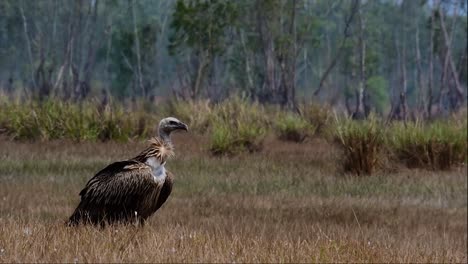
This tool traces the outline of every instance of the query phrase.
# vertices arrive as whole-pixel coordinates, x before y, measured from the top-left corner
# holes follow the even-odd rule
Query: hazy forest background
[[[292,109],[301,101],[312,101],[326,103],[355,116],[363,116],[372,111],[396,118],[423,117],[446,114],[457,110],[466,103],[467,71],[467,0],[461,0],[291,0],[187,1],[175,0],[161,1],[143,0],[121,1],[116,0],[62,1],[53,0],[35,1],[4,1],[0,1],[0,88],[5,95],[41,100],[52,97],[64,100],[81,101],[90,98],[112,99],[127,102],[142,98],[156,102],[170,98],[189,99],[209,99],[213,102],[218,102],[233,94],[238,94],[262,103],[278,104]]]
[[[467,0],[78,0],[0,0],[0,231],[0,262],[95,263],[149,262],[252,263],[356,262],[467,263],[468,228],[467,125]],[[174,174],[174,187],[168,200],[143,227],[117,225],[100,229],[87,226],[67,227],[63,224],[79,203],[79,193],[91,177],[111,163],[134,157],[148,146],[147,139],[154,137],[159,120],[168,116],[177,117],[189,126],[190,131],[172,134],[176,155],[164,166]]]

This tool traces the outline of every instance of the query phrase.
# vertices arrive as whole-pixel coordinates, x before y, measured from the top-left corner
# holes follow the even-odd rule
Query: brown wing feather
[[[113,163],[102,170],[89,180],[86,186],[80,193],[81,197],[81,201],[78,207],[70,218],[69,223],[74,224],[84,221],[89,221],[96,224],[101,222],[128,221],[135,216],[135,212],[144,211],[149,211],[140,206],[149,206],[145,203],[141,203],[146,197],[155,195],[154,191],[159,193],[161,189],[152,178],[151,172],[151,168],[145,164],[134,160]]]

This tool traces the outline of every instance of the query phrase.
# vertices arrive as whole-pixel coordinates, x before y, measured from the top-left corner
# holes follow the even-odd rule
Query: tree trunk
[[[59,94],[59,90],[61,86],[61,95],[63,99],[67,100],[70,96],[70,92],[67,88],[67,83],[65,75],[68,68],[71,72],[70,67],[72,60],[72,51],[74,46],[75,34],[75,17],[74,13],[76,13],[76,7],[71,13],[69,18],[69,22],[67,27],[68,29],[68,34],[66,34],[65,45],[64,49],[63,62],[61,66],[58,71],[56,79],[54,83],[53,90],[55,94]]]
[[[389,120],[395,120],[393,119],[404,120],[406,123],[407,117],[407,104],[406,100],[407,88],[406,65],[405,67],[406,57],[406,51],[405,42],[404,40],[400,48],[400,43],[397,37],[396,38],[397,34],[395,32],[395,46],[397,54],[397,63],[398,71],[400,75],[400,90],[397,98],[392,104],[392,108],[389,115]]]
[[[422,116],[427,116],[424,112],[426,103],[425,102],[424,95],[423,91],[424,87],[422,75],[421,56],[420,48],[419,33],[419,27],[417,18],[415,22],[416,26],[415,42],[416,52],[416,76],[418,92],[417,101],[417,112],[422,114]]]
[[[247,81],[248,90],[254,95],[253,93],[255,88],[252,76],[252,72],[249,59],[250,59],[249,53],[247,49],[243,30],[241,30],[240,34],[240,38],[243,50],[245,61],[245,66]]]
[[[33,68],[34,66],[34,62],[32,53],[32,49],[30,40],[28,32],[28,25],[26,17],[24,13],[24,10],[22,6],[20,6],[21,17],[22,17],[23,22],[23,26],[26,43],[28,55],[30,63],[31,73],[31,81],[33,86],[33,90],[36,91],[37,89],[37,87],[34,76],[34,72]]]
[[[140,46],[137,28],[136,18],[135,9],[136,2],[137,1],[133,0],[132,5],[132,13],[133,25],[135,44],[136,53],[137,61],[137,83],[142,96],[143,96],[144,99],[146,96],[145,89],[143,84],[143,80],[141,66],[141,61]]]
[[[434,43],[435,27],[434,23],[435,21],[434,16],[434,12],[431,11],[431,19],[430,40],[429,61],[429,73],[428,92],[427,113],[427,117],[428,119],[432,119],[432,115],[433,93],[433,85],[434,83],[433,78],[434,66],[433,68],[434,54]]]
[[[262,6],[263,0],[257,0],[256,3],[257,12],[256,10],[257,18],[257,30],[260,36],[260,40],[262,47],[265,71],[264,83],[260,92],[259,97],[260,101],[267,102],[276,101],[277,89],[276,81],[275,52],[275,48],[273,40],[271,35],[271,31],[268,27],[268,21],[263,12],[266,12],[264,7]]]
[[[361,0],[359,0],[358,14],[359,32],[359,64],[359,83],[357,97],[357,104],[356,113],[354,114],[355,118],[361,119],[366,117],[365,107],[366,79],[366,67],[365,63],[366,57],[366,42],[364,34],[365,34],[365,22],[363,18],[362,5]]]
[[[296,0],[292,0],[291,15],[291,21],[289,30],[289,34],[292,39],[291,45],[288,45],[287,58],[287,63],[286,69],[287,67],[286,94],[286,107],[289,109],[296,109],[295,93],[296,65],[297,48],[296,27]]]
[[[96,40],[95,36],[97,25],[98,13],[98,9],[99,1],[95,0],[94,5],[92,9],[93,14],[91,19],[92,23],[91,27],[91,31],[88,38],[86,57],[83,63],[82,70],[80,71],[79,82],[76,96],[78,100],[82,100],[87,97],[87,96],[90,91],[91,80],[94,67],[96,60],[96,47],[101,45],[100,44],[103,41],[103,38],[99,38],[99,40]],[[83,33],[87,33],[86,31]],[[99,44],[95,44],[98,42]],[[91,16],[91,14],[88,15]]]
[[[318,96],[318,95],[323,87],[327,78],[337,63],[344,49],[346,42],[350,35],[349,33],[349,29],[354,17],[357,12],[360,0],[354,0],[352,5],[351,6],[350,14],[348,18],[346,19],[345,24],[345,28],[343,32],[343,38],[341,42],[337,52],[336,52],[334,57],[330,62],[330,63],[322,75],[320,79],[319,85],[317,89],[313,92],[313,96]]]
[[[209,64],[211,58],[210,57],[208,53],[203,52],[203,53],[199,58],[199,60],[197,70],[192,88],[191,98],[193,99],[197,99],[200,95],[202,82],[206,69]]]
[[[402,57],[400,61],[401,65],[402,83],[402,87],[400,95],[400,100],[402,116],[402,117],[405,123],[406,122],[408,117],[408,111],[407,113],[408,108],[406,99],[407,91],[407,81],[406,60],[406,41],[404,41],[403,44],[402,53]]]
[[[111,81],[109,65],[110,54],[112,47],[112,38],[113,24],[112,20],[113,18],[111,15],[109,19],[109,23],[106,27],[105,33],[106,33],[108,38],[107,41],[106,47],[105,68],[105,81],[106,81],[104,85],[105,93],[106,96],[110,96],[110,87]]]
[[[457,106],[464,102],[463,90],[459,81],[458,72],[456,69],[456,66],[453,60],[451,50],[452,50],[451,45],[451,37],[448,32],[445,25],[443,9],[442,11],[439,5],[440,23],[443,32],[444,42],[446,50],[446,59],[448,63],[450,73],[455,85],[455,91],[457,99],[458,102],[456,104]],[[454,15],[454,22],[457,12],[458,8],[454,8],[453,17]],[[453,28],[452,30],[452,36],[453,34]]]

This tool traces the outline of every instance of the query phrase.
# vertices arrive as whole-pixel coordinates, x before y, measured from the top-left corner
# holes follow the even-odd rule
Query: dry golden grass
[[[77,143],[62,141],[43,143],[20,143],[0,140],[0,262],[346,262],[467,262],[467,187],[466,166],[447,172],[402,169],[398,172],[382,173],[367,177],[351,177],[341,175],[335,162],[337,151],[322,140],[314,139],[302,144],[288,143],[267,139],[263,152],[237,157],[211,157],[205,147],[207,138],[175,135],[176,157],[166,165],[177,176],[173,193],[161,210],[156,213],[144,227],[114,226],[103,229],[90,227],[68,228],[63,224],[79,201],[78,192],[95,172],[110,162],[134,156],[143,147],[144,143]]]

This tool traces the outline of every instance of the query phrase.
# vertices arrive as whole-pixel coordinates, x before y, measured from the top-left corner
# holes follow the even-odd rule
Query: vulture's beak
[[[183,130],[188,131],[188,126],[186,124],[182,123],[180,123],[178,127],[178,128]]]

